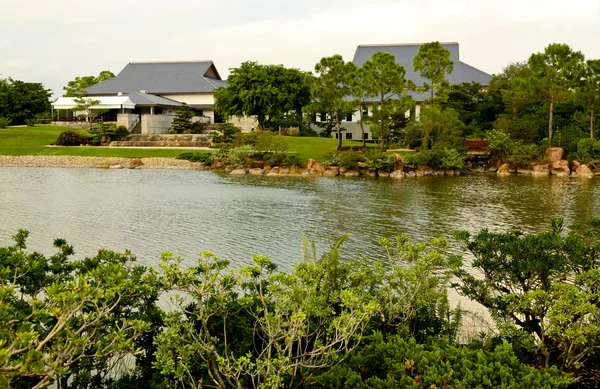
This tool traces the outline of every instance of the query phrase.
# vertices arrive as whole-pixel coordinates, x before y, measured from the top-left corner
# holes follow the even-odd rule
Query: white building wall
[[[164,94],[160,96],[171,99],[180,102],[184,102],[189,105],[214,105],[215,101],[213,93],[200,93],[196,94]]]
[[[141,134],[165,134],[169,133],[174,116],[170,115],[161,115],[143,114],[141,122]]]

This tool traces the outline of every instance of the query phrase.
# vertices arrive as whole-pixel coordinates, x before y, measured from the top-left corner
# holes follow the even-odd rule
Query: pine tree
[[[175,118],[173,119],[172,126],[172,133],[180,134],[185,132],[191,129],[192,124],[191,120],[194,115],[190,108],[186,103],[182,103],[180,107],[176,112]]]

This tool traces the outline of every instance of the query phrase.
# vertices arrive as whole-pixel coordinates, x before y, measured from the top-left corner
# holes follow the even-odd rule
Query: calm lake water
[[[285,270],[301,258],[302,235],[313,238],[321,250],[327,247],[327,238],[352,233],[346,249],[352,251],[374,252],[378,237],[406,233],[417,240],[440,235],[450,237],[453,230],[464,229],[474,232],[484,228],[500,231],[518,228],[528,232],[548,228],[552,217],[563,216],[568,224],[582,222],[595,215],[600,217],[600,179],[536,178],[525,176],[498,178],[493,175],[471,175],[456,177],[428,177],[398,181],[386,179],[284,178],[222,175],[200,171],[109,170],[94,169],[0,168],[0,245],[10,244],[12,235],[21,227],[30,230],[29,249],[51,254],[53,238],[64,237],[74,246],[78,257],[93,255],[99,247],[119,251],[130,249],[142,263],[152,265],[158,262],[161,251],[172,251],[181,255],[191,264],[200,251],[209,250],[239,265],[248,263],[253,253],[268,255]]]

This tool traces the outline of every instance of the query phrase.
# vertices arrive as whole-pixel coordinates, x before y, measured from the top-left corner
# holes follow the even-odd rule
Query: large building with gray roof
[[[85,96],[101,102],[97,108],[110,110],[108,116],[112,118],[120,125],[124,125],[131,130],[135,129],[142,133],[165,133],[169,132],[175,112],[182,103],[188,104],[196,115],[194,120],[200,120],[209,123],[220,122],[214,111],[214,90],[226,85],[212,61],[193,61],[189,62],[130,62],[113,78],[87,88],[85,92]],[[64,108],[77,104],[68,98],[61,98],[54,106]],[[120,107],[115,106],[114,96],[128,97],[127,104]]]
[[[421,77],[419,73],[414,71],[413,61],[419,50],[421,43],[414,44],[386,44],[358,45],[352,62],[358,67],[362,66],[366,61],[370,60],[375,53],[384,52],[394,55],[397,63],[403,66],[406,72],[405,78],[411,81],[418,86],[422,86],[427,80]],[[450,52],[450,59],[454,62],[453,71],[445,76],[450,84],[470,83],[475,82],[481,84],[483,88],[489,86],[492,76],[460,60],[459,43],[452,42],[450,43],[442,43],[442,46]],[[343,126],[346,130],[343,136],[347,139],[360,139],[361,134],[360,127],[357,122],[360,118],[359,112],[345,118]],[[412,92],[411,95],[416,103],[415,113],[418,116],[420,112],[420,106],[430,95],[425,92]],[[372,139],[372,134],[365,125],[366,134],[365,135],[368,139]]]

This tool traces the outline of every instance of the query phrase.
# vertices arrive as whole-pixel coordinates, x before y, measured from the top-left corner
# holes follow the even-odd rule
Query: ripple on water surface
[[[302,234],[316,240],[320,249],[325,249],[328,237],[350,233],[349,250],[373,251],[379,236],[406,233],[418,240],[439,235],[450,236],[453,230],[465,229],[474,232],[484,228],[499,231],[517,228],[530,232],[548,228],[551,217],[564,216],[567,223],[580,222],[600,213],[598,199],[599,179],[571,179],[513,176],[502,179],[486,175],[393,180],[231,176],[198,171],[182,171],[4,168],[0,172],[0,243],[6,245],[18,228],[30,229],[30,248],[50,254],[53,238],[66,237],[80,255],[91,255],[100,247],[116,250],[130,249],[142,263],[156,264],[163,249],[176,252],[190,261],[202,250],[209,250],[240,265],[248,262],[254,253],[269,255],[285,269],[301,257]]]

